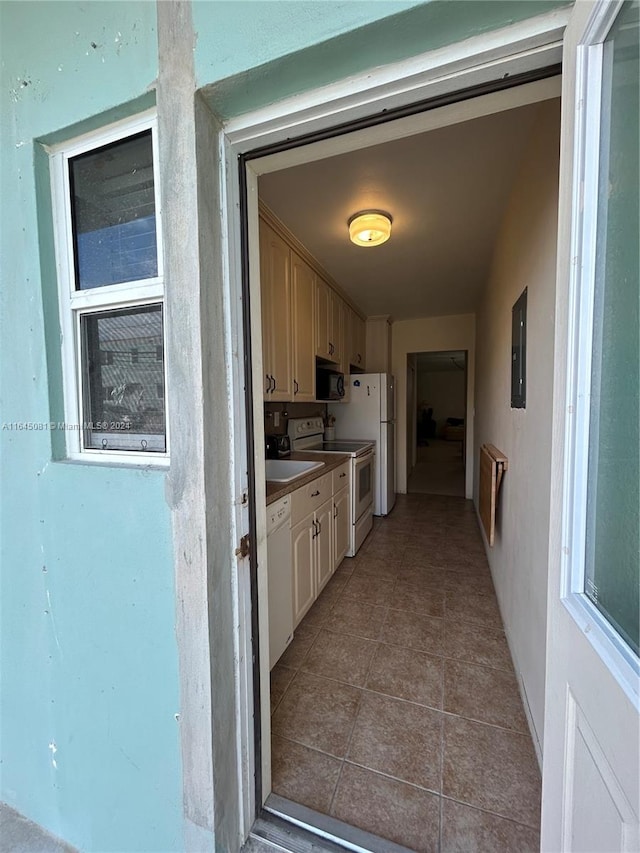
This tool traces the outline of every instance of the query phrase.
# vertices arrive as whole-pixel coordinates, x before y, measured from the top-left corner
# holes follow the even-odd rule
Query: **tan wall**
[[[477,315],[475,451],[474,455],[476,474],[481,443],[492,443],[509,457],[509,468],[503,482],[498,513],[496,542],[488,555],[505,627],[539,749],[543,734],[545,666],[547,565],[550,489],[551,428],[559,141],[559,101],[541,103],[538,120],[523,156],[495,248],[490,278]],[[528,291],[527,409],[510,408],[511,308],[526,286]]]
[[[396,385],[396,413],[397,419],[396,440],[396,492],[407,493],[407,463],[411,464],[411,453],[407,454],[407,355],[416,352],[431,352],[449,350],[466,350],[468,354],[468,368],[469,378],[467,392],[467,446],[471,448],[473,440],[473,415],[475,352],[475,316],[471,314],[435,317],[396,321],[392,327],[392,362]],[[473,466],[472,461],[467,467],[465,488],[467,497],[471,499],[473,483]]]

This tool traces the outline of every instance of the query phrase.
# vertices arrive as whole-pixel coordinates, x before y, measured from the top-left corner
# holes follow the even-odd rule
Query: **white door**
[[[638,1],[630,2],[577,2],[566,33],[563,63],[563,90],[555,359],[554,417],[548,602],[547,667],[543,776],[542,851],[638,851],[640,844],[638,829],[640,790],[638,615],[639,536],[638,341],[638,98]]]

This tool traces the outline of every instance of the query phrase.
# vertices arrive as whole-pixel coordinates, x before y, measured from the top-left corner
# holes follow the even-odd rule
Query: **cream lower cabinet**
[[[349,548],[350,530],[350,490],[346,487],[333,497],[333,538],[332,557],[333,571],[336,570],[346,555]]]
[[[347,552],[349,544],[350,526],[350,461],[345,461],[342,465],[294,491],[291,497],[291,535],[293,624],[295,628],[310,608]]]
[[[298,625],[332,575],[334,567],[333,556],[333,502],[331,498],[296,525],[292,530],[292,576],[293,618],[294,628]]]

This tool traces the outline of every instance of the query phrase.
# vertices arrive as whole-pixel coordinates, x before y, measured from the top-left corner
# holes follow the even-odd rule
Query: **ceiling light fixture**
[[[356,246],[379,246],[390,238],[392,218],[388,213],[381,211],[369,210],[356,213],[348,221],[350,239]]]

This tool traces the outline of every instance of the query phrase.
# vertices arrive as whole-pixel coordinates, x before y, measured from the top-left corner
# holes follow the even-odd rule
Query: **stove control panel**
[[[291,419],[288,422],[288,433],[291,438],[301,438],[316,435],[321,435],[324,430],[324,423],[322,417],[318,417]]]

